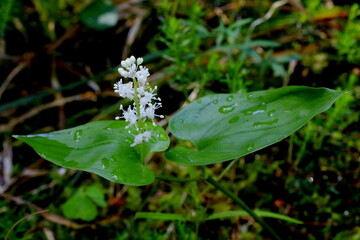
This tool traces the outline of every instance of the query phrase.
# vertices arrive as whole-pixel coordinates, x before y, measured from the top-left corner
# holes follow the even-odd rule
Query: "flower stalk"
[[[149,73],[148,68],[141,66],[143,59],[132,56],[121,62],[121,66],[118,70],[121,76],[132,79],[132,82],[124,83],[122,79],[114,84],[114,91],[124,98],[128,98],[133,101],[133,104],[129,106],[126,111],[121,104],[120,109],[124,115],[116,117],[116,120],[123,119],[129,123],[126,128],[129,128],[129,132],[134,136],[134,142],[130,145],[133,147],[144,142],[148,142],[152,136],[152,132],[145,129],[144,123],[148,120],[152,121],[153,125],[156,126],[154,119],[156,117],[162,118],[165,116],[155,114],[155,110],[161,107],[161,99],[157,97],[155,91],[157,90],[156,86],[154,89],[150,88],[147,79],[150,74]]]

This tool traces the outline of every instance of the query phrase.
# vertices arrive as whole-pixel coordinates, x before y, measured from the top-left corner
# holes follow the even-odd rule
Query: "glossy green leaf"
[[[98,30],[101,30],[112,27],[116,25],[118,20],[118,12],[115,6],[109,1],[95,1],[91,3],[80,13],[79,19],[88,27],[91,28]]]
[[[184,216],[177,214],[168,213],[150,212],[137,212],[135,216],[136,219],[146,219],[163,220],[171,220],[186,221],[186,219]]]
[[[192,165],[202,165],[220,162],[243,156],[258,150],[283,139],[291,134],[301,127],[315,115],[327,110],[343,92],[322,88],[314,88],[294,86],[277,89],[247,93],[227,94],[218,94],[204,97],[190,104],[176,114],[170,121],[170,129],[173,135],[178,138],[191,141],[194,145],[194,149],[182,147],[175,148],[166,153],[166,157],[175,162]]]
[[[49,133],[36,135],[16,135],[15,138],[22,140],[33,148],[42,157],[54,163],[64,167],[92,172],[101,176],[110,181],[130,185],[143,185],[150,184],[154,179],[154,173],[143,165],[143,161],[147,154],[166,150],[169,145],[169,139],[165,131],[160,126],[154,126],[150,123],[146,123],[146,129],[152,131],[153,135],[150,141],[133,147],[130,146],[134,138],[125,128],[129,123],[122,121],[97,121],[73,128]]]
[[[266,217],[273,218],[289,222],[297,224],[303,224],[303,222],[299,220],[289,217],[285,215],[280,214],[267,211],[258,210],[254,210],[254,213],[259,216],[262,217]],[[210,220],[226,218],[232,217],[245,216],[249,216],[249,214],[245,211],[227,211],[225,212],[215,213],[206,218],[206,220]]]

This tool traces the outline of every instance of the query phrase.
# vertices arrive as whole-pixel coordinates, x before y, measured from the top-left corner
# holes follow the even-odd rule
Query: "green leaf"
[[[80,13],[79,17],[80,19],[87,27],[92,28],[98,30],[104,30],[104,29],[112,27],[116,25],[118,20],[118,12],[116,8],[111,2],[107,1],[95,1],[90,4]]]
[[[343,92],[322,88],[314,88],[294,86],[277,89],[247,93],[227,94],[218,94],[202,98],[190,104],[175,115],[170,122],[170,130],[175,137],[191,141],[196,149],[180,147],[174,148],[165,154],[168,159],[179,163],[193,165],[202,165],[220,162],[243,156],[263,148],[281,140],[290,135],[301,127],[315,115],[327,110]]]
[[[94,220],[97,215],[97,208],[85,194],[83,188],[80,188],[78,192],[75,193],[73,197],[72,197],[64,203],[61,207],[62,210],[65,216],[66,217],[72,219],[80,219],[85,221],[89,221]]]
[[[303,224],[303,222],[299,220],[289,217],[285,215],[280,214],[267,211],[258,210],[254,210],[254,213],[259,216],[262,217],[266,217],[278,219],[297,224]],[[215,213],[206,218],[206,220],[211,220],[225,218],[243,216],[249,216],[249,214],[245,211],[227,211],[225,212]]]
[[[101,186],[97,184],[94,184],[86,188],[85,193],[90,199],[100,207],[106,207],[105,195],[103,191],[102,190]]]
[[[163,220],[171,220],[186,221],[186,219],[184,216],[177,214],[166,213],[150,212],[137,212],[135,216],[136,219],[143,218],[141,219],[146,219]]]
[[[67,218],[74,219],[80,219],[86,221],[91,221],[95,219],[98,213],[96,205],[102,207],[106,207],[106,202],[104,198],[105,197],[100,184],[95,183],[87,187],[80,187],[75,193],[72,197],[63,204],[62,204],[61,208],[64,214]]]
[[[131,147],[130,144],[133,142],[134,138],[125,127],[129,124],[123,121],[96,121],[70,129],[36,135],[15,135],[14,137],[23,141],[31,146],[43,158],[63,167],[81,170],[97,174],[112,182],[138,186],[150,184],[154,181],[154,174],[147,168],[143,165],[143,161],[147,154],[166,150],[169,145],[169,139],[164,129],[158,126],[154,126],[150,123],[145,123],[145,128],[152,131],[153,137],[148,142]]]

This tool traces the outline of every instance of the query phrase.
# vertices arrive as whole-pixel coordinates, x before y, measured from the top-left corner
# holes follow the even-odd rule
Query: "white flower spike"
[[[161,101],[161,99],[157,97],[155,91],[157,90],[156,86],[154,89],[150,88],[147,79],[150,74],[148,68],[140,65],[143,63],[143,58],[136,58],[132,56],[121,62],[121,67],[117,70],[123,78],[131,78],[134,82],[123,83],[122,79],[118,82],[114,84],[114,91],[124,98],[128,98],[134,101],[133,106],[129,106],[127,110],[124,110],[122,105],[120,105],[120,109],[124,114],[115,118],[116,120],[123,119],[130,124],[125,128],[136,127],[136,132],[131,132],[134,136],[134,142],[129,146],[133,147],[144,142],[148,142],[152,136],[152,132],[141,128],[141,124],[138,122],[144,122],[148,120],[152,121],[153,125],[156,126],[154,119],[156,117],[164,118],[164,116],[155,114],[155,110],[161,107],[161,103],[155,101]]]

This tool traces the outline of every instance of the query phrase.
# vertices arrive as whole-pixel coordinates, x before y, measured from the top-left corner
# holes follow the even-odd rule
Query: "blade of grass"
[[[184,221],[188,220],[183,216],[178,214],[167,213],[151,212],[137,212],[135,216],[135,219],[144,219],[163,220],[173,220]]]
[[[285,215],[280,214],[267,211],[258,210],[254,210],[254,213],[260,217],[265,217],[278,219],[297,224],[303,224],[303,222],[299,220],[289,217]],[[215,213],[206,218],[206,220],[211,220],[225,218],[233,217],[246,216],[251,216],[245,211],[227,211],[225,212]]]

